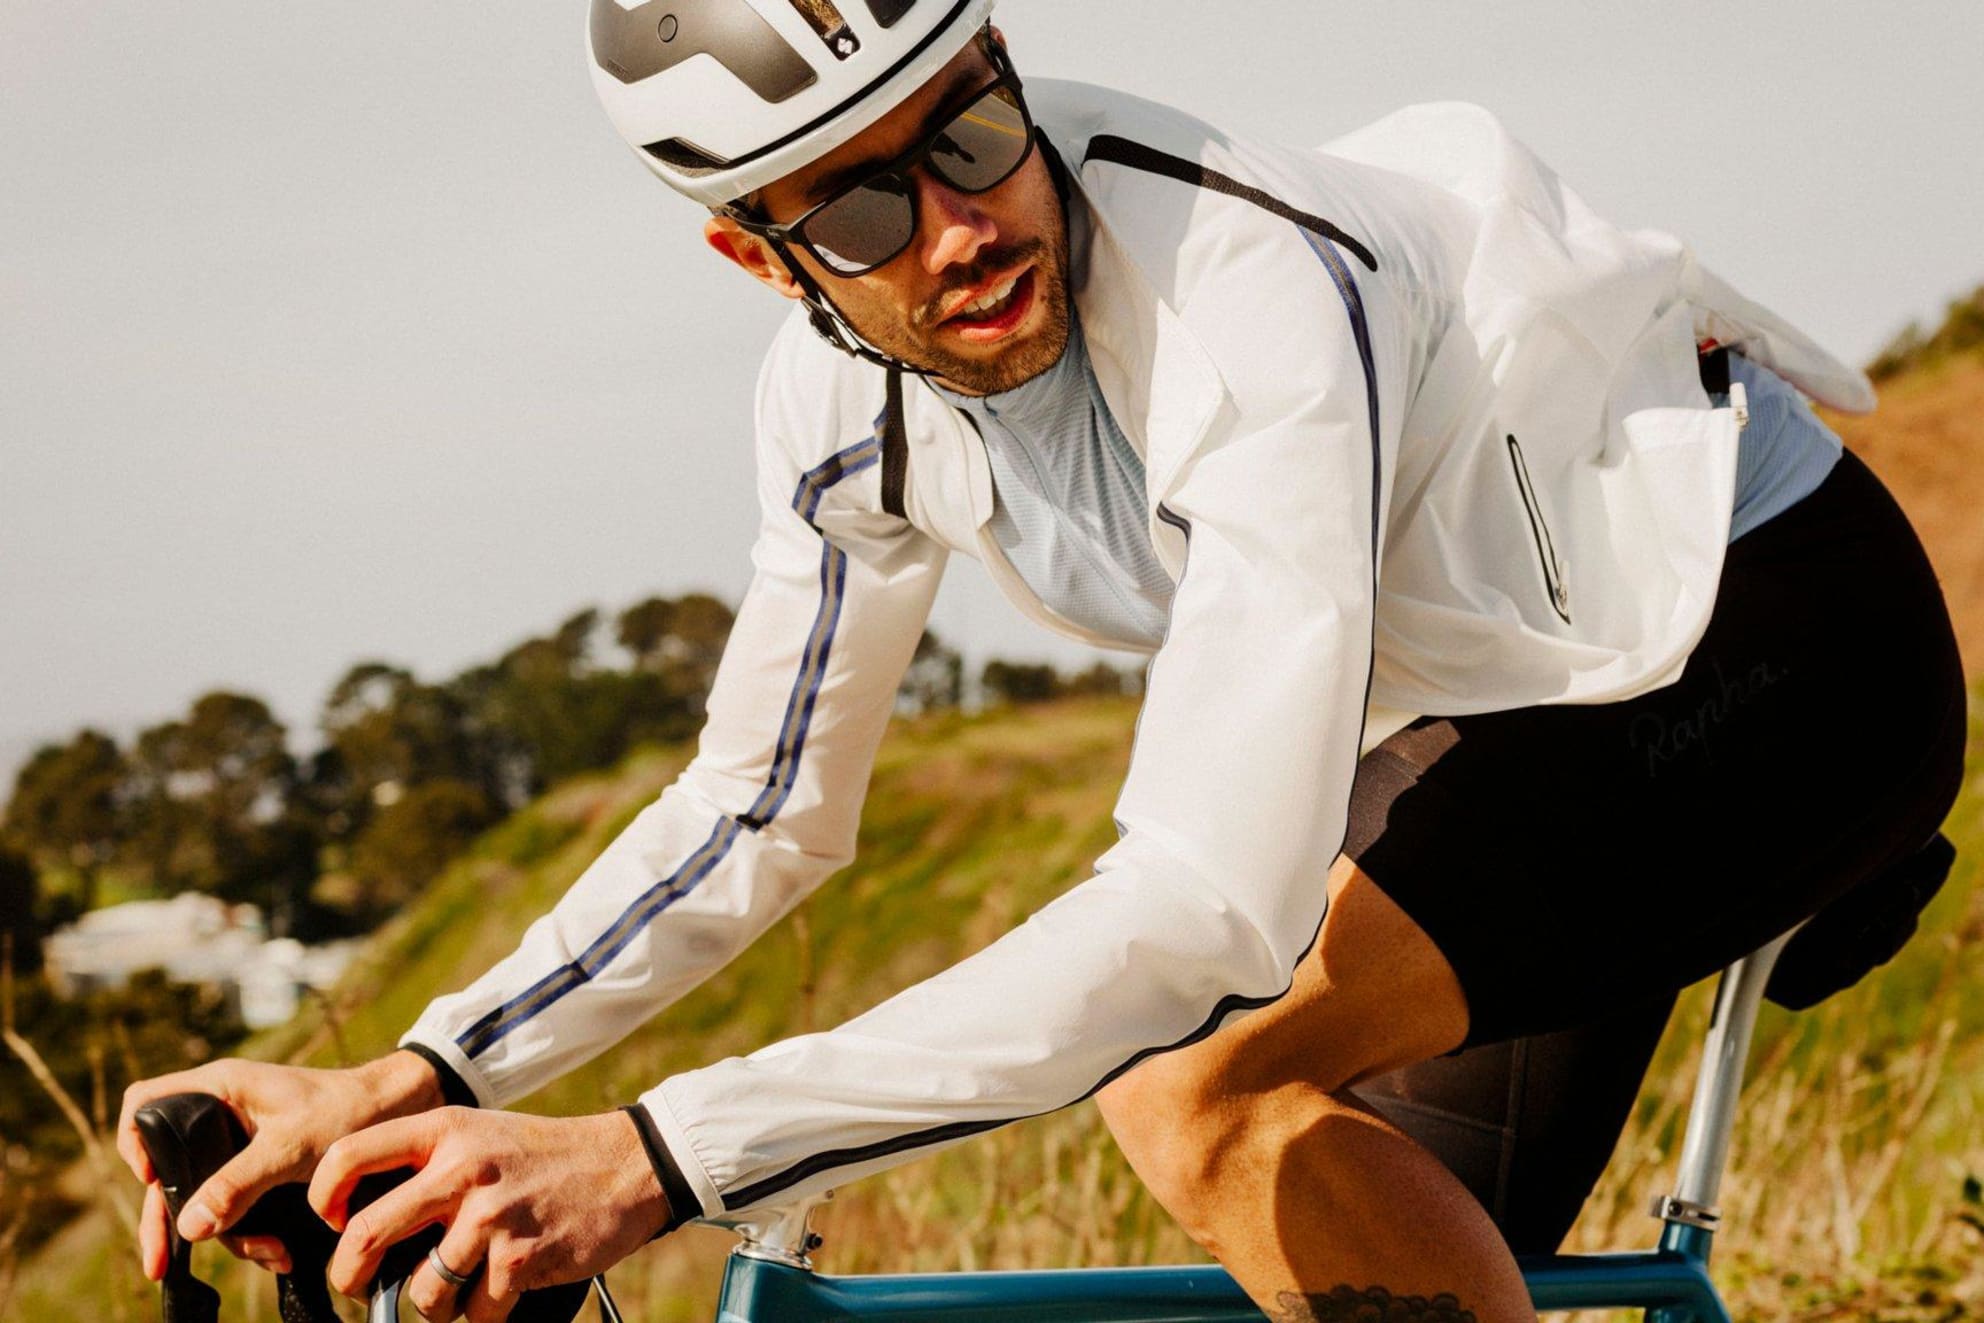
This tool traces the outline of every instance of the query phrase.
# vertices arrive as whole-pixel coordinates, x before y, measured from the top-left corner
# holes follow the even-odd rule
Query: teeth
[[[971,315],[985,312],[1005,300],[1012,292],[1017,282],[1018,276],[1006,280],[980,298],[959,308],[959,314]]]

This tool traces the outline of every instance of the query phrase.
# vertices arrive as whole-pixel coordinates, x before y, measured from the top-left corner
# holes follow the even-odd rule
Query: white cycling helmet
[[[831,151],[885,114],[947,63],[986,21],[994,0],[590,0],[589,49],[593,82],[612,121],[653,173],[687,196],[714,208],[734,200]]]

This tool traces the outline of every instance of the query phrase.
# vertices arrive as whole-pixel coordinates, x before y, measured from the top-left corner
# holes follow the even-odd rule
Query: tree
[[[114,740],[98,731],[85,728],[66,745],[43,745],[19,772],[6,811],[5,830],[17,848],[40,858],[45,865],[73,869],[79,880],[80,904],[84,911],[95,907],[99,871],[115,858],[129,831],[124,798],[130,768]]]
[[[675,603],[667,598],[650,597],[627,608],[616,619],[616,641],[632,656],[636,670],[658,671],[665,658],[665,650],[671,636],[675,613]]]
[[[422,889],[467,843],[501,816],[480,788],[462,781],[442,780],[410,788],[382,808],[353,846],[351,871],[359,886],[366,917],[382,918]]]
[[[1010,663],[1002,659],[994,659],[986,663],[981,676],[981,684],[989,703],[1025,704],[1047,701],[1060,696],[1062,689],[1061,678],[1051,664]]]
[[[707,594],[691,593],[678,599],[671,633],[681,661],[693,669],[712,674],[721,658],[734,622],[734,612],[720,600]]]
[[[692,727],[706,715],[706,700],[735,618],[727,605],[707,594],[692,593],[677,599],[649,598],[623,611],[616,621],[616,639],[634,658],[636,673],[659,676],[666,699],[679,705]]]
[[[694,733],[705,715],[707,696],[734,618],[728,607],[711,596],[693,593],[677,599],[650,598],[624,610],[615,620],[615,639],[634,659],[631,672],[597,666],[591,651],[601,615],[591,607],[572,616],[547,637],[524,640],[492,665],[475,668],[451,680],[449,689],[466,715],[485,759],[500,775],[481,779],[496,800],[514,807],[517,793],[532,794],[566,776],[611,764],[640,741],[679,739]]]
[[[1140,688],[1137,672],[1121,670],[1102,660],[1098,660],[1086,669],[1065,681],[1064,693],[1073,696],[1093,696],[1112,697],[1138,693]]]
[[[310,801],[325,818],[331,840],[353,840],[371,818],[376,798],[386,786],[401,789],[445,778],[475,783],[496,798],[502,798],[500,758],[478,730],[466,696],[452,686],[424,685],[403,668],[376,661],[354,665],[335,685],[323,707],[319,725],[336,757],[314,760],[306,777]]]
[[[531,794],[575,773],[612,764],[627,748],[627,715],[622,705],[625,694],[624,677],[612,671],[593,672],[569,622],[551,637],[526,640],[502,656],[492,674],[478,676],[477,723],[500,743],[520,750],[528,760]]]
[[[0,945],[9,945],[15,971],[28,972],[40,968],[40,943],[41,931],[38,914],[38,877],[32,861],[22,853],[0,846]]]
[[[233,901],[251,900],[265,905],[278,926],[297,908],[314,878],[318,828],[296,803],[297,767],[287,747],[286,731],[264,702],[251,696],[217,691],[199,697],[184,720],[165,722],[141,733],[129,759],[132,827],[128,850],[146,867],[161,891],[199,890]]]
[[[555,630],[549,641],[563,659],[568,673],[583,674],[590,668],[592,640],[599,624],[600,613],[596,607],[587,607],[570,617]]]
[[[934,631],[926,630],[922,635],[898,688],[898,704],[914,714],[959,707],[962,700],[963,662],[961,654],[943,643]]]

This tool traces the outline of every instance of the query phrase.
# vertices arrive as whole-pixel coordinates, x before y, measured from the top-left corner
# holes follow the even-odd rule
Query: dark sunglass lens
[[[983,191],[1002,181],[1023,161],[1031,145],[1025,118],[1013,89],[1002,85],[991,90],[959,114],[933,144],[928,159],[933,170],[958,189],[970,192]]]
[[[807,218],[804,228],[804,238],[823,263],[838,272],[854,273],[887,261],[902,249],[913,235],[914,221],[911,199],[901,179],[885,175],[851,189]]]

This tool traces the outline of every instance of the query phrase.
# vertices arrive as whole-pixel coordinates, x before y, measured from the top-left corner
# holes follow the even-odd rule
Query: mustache
[[[1033,260],[1043,268],[1050,249],[1044,239],[1036,237],[1018,243],[980,251],[969,266],[957,269],[947,277],[944,286],[918,309],[915,320],[919,326],[932,327],[944,318],[946,307],[958,293],[984,283],[995,273]]]

